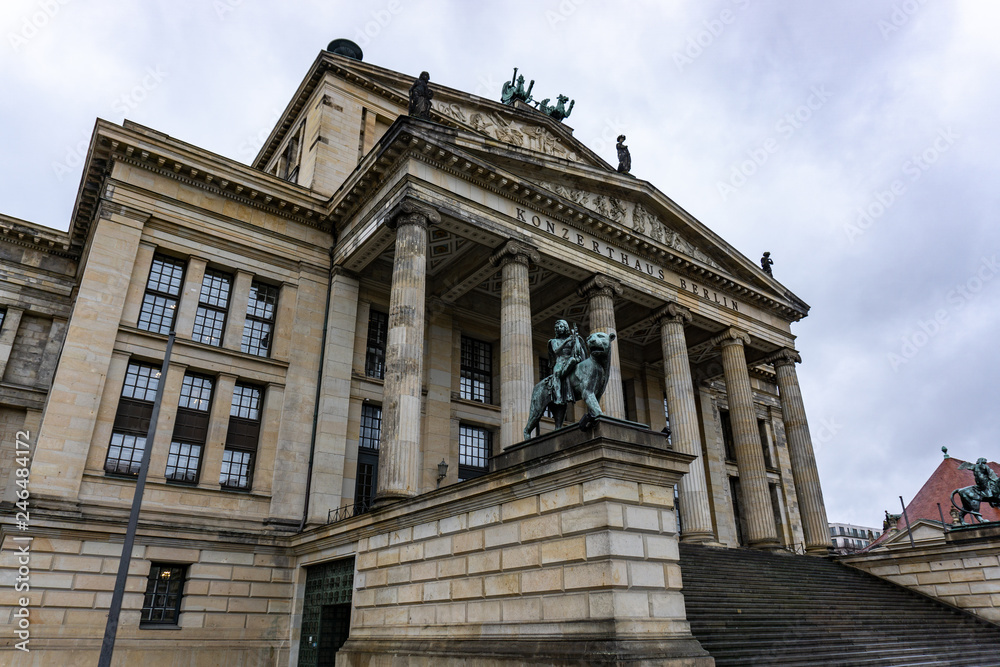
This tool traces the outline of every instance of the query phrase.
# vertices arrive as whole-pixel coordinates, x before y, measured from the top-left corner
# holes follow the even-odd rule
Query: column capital
[[[685,325],[693,321],[691,310],[676,303],[670,302],[665,305],[654,312],[653,317],[655,321],[662,324],[664,322],[676,322]]]
[[[509,240],[498,249],[491,255],[490,260],[492,264],[498,267],[502,267],[509,262],[517,262],[523,264],[536,263],[540,260],[540,256],[536,248],[528,244],[515,240]]]
[[[601,274],[598,274],[593,276],[578,287],[577,293],[582,297],[589,298],[599,295],[607,296],[613,298],[619,296],[624,292],[621,283],[617,280]]]
[[[780,366],[789,365],[802,362],[801,358],[798,352],[791,348],[782,348],[782,349],[770,355],[764,359],[764,362],[771,364],[776,368]]]
[[[748,333],[735,327],[730,327],[727,330],[711,339],[710,346],[720,346],[724,347],[730,345],[739,344],[745,346],[750,344],[750,338]]]
[[[387,225],[392,229],[397,229],[400,225],[413,224],[419,225],[425,228],[432,224],[437,224],[441,222],[440,214],[434,209],[428,205],[411,199],[405,199],[391,210],[387,218]]]

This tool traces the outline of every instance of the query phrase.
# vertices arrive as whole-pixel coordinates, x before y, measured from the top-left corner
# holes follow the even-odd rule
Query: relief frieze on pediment
[[[569,188],[555,183],[539,182],[540,184],[566,199],[585,207],[606,218],[630,228],[635,232],[645,236],[674,250],[714,268],[721,267],[705,253],[672,230],[665,226],[659,218],[640,203],[628,202],[613,196],[593,193]]]
[[[433,101],[432,105],[434,110],[485,135],[502,142],[530,150],[577,162],[584,162],[577,154],[563,145],[562,141],[551,133],[544,127],[525,124],[515,120],[509,120],[497,112],[469,109],[455,103]]]

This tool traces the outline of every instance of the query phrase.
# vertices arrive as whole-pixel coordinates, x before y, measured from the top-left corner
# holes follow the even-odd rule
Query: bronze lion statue
[[[615,340],[616,334],[612,333],[594,332],[586,339],[589,356],[568,368],[565,377],[569,382],[573,396],[583,400],[588,408],[586,417],[595,418],[603,414],[599,401],[605,390],[608,379],[611,343]],[[550,375],[535,385],[532,394],[530,415],[523,433],[526,440],[530,438],[532,431],[537,431],[539,422],[546,409],[550,409],[554,419],[556,428],[562,428],[567,408],[566,403],[558,404],[553,401],[554,387],[558,380]]]

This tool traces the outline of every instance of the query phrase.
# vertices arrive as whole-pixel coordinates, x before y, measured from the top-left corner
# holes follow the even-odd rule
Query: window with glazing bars
[[[130,362],[127,368],[104,467],[106,473],[134,476],[138,474],[145,445],[160,375],[160,369],[152,365],[138,362]]]
[[[140,619],[140,625],[177,625],[179,616],[187,566],[183,565],[157,563],[153,562],[151,566],[147,582]]]
[[[729,411],[721,409],[719,411],[720,422],[723,438],[724,448],[726,460],[731,461],[736,461],[735,444],[732,429]]]
[[[369,509],[377,491],[378,461],[378,450],[381,427],[381,420],[382,410],[381,406],[365,403],[362,407],[362,411],[359,438],[358,463],[356,478],[355,497],[355,513],[361,513]]]
[[[463,424],[459,425],[459,481],[470,479],[483,475],[488,471],[488,465],[491,449],[492,433],[485,428]]]
[[[139,329],[164,334],[169,333],[172,328],[182,286],[185,262],[160,255],[155,255],[153,260],[137,325]]]
[[[226,317],[229,304],[232,281],[232,277],[222,272],[209,269],[205,273],[202,284],[193,330],[193,339],[209,345],[218,346],[222,344]]]
[[[369,316],[365,366],[365,374],[370,377],[384,379],[385,367],[385,358],[388,322],[388,314],[375,310],[369,310]]]
[[[461,342],[460,396],[464,399],[486,403],[492,403],[491,390],[492,368],[492,345],[488,343],[463,336]]]
[[[269,355],[272,339],[276,304],[278,296],[278,289],[273,286],[254,281],[251,285],[246,317],[242,338],[241,348],[243,352],[265,357]]]
[[[164,477],[169,481],[193,484],[198,482],[200,463],[207,437],[210,414],[210,406],[214,382],[212,378],[187,373],[183,378],[180,398]]]
[[[224,489],[248,491],[252,487],[253,468],[260,432],[263,390],[259,387],[250,385],[238,384],[234,388],[229,423],[220,476],[220,484]]]

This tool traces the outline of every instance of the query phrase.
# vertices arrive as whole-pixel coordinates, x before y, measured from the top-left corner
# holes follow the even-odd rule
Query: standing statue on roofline
[[[762,256],[760,262],[762,270],[769,276],[773,276],[772,269],[773,261],[770,257],[771,252],[765,251]]]
[[[409,115],[417,118],[430,119],[431,103],[433,96],[433,92],[429,86],[429,72],[423,71],[411,87],[409,91]]]
[[[616,145],[619,162],[617,169],[618,173],[629,174],[631,167],[631,161],[630,152],[627,146],[623,145],[626,139],[626,135],[619,135],[617,139],[617,145]]]

